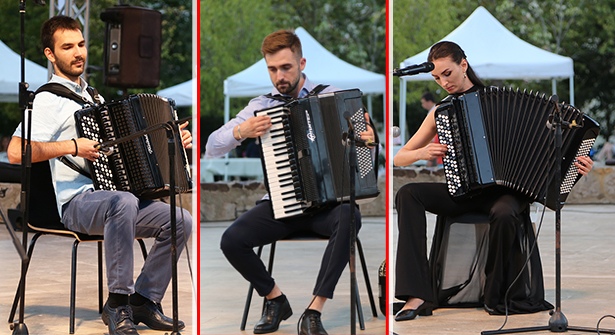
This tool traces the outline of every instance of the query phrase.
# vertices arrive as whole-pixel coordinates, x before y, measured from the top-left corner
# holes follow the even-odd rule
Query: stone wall
[[[0,183],[0,204],[2,208],[6,211],[12,208],[16,208],[20,201],[21,188],[21,184],[15,183]],[[0,222],[3,222],[2,218],[0,216]]]
[[[587,176],[581,178],[574,187],[566,200],[567,204],[615,204],[615,167],[597,163]],[[444,168],[395,168],[393,172],[394,177],[393,186],[395,193],[402,186],[411,182],[445,182],[444,172]]]
[[[263,183],[259,181],[252,181],[250,182],[234,182],[230,183],[224,182],[207,183],[201,184],[201,194],[200,207],[201,221],[230,221],[234,220],[242,214],[255,206],[255,202],[261,199],[266,193],[266,189]],[[384,178],[379,178],[378,187],[381,193],[372,201],[361,205],[361,212],[363,216],[385,216],[385,182]]]
[[[253,207],[256,201],[262,198],[266,191],[265,186],[260,182],[235,182],[231,183],[221,182],[201,184],[201,190],[200,209],[201,221],[228,221],[236,219],[240,215]],[[584,177],[575,185],[566,202],[568,204],[615,204],[615,167],[596,164],[588,176]],[[444,172],[443,168],[421,167],[395,168],[393,172],[393,186],[395,194],[399,188],[407,183],[416,182],[445,182]],[[381,193],[376,199],[369,203],[361,205],[362,216],[386,216],[385,201],[385,178],[379,178],[378,186]]]

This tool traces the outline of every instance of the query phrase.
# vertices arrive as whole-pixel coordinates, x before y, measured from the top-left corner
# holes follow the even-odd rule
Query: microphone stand
[[[353,125],[352,124],[350,112],[345,112],[343,116],[346,120],[348,124],[348,129],[345,135],[346,139],[346,144],[349,148],[348,158],[349,166],[349,208],[350,216],[349,220],[350,225],[349,229],[350,237],[350,252],[349,265],[351,285],[350,289],[351,291],[351,304],[350,319],[351,329],[350,334],[355,335],[356,333],[357,296],[356,277],[356,263],[355,259],[356,239],[356,217],[355,213],[356,203],[356,196],[355,191],[357,163],[356,145],[357,141],[365,145],[365,141],[358,139]]]
[[[556,185],[555,189],[556,204],[555,219],[556,237],[555,241],[556,281],[556,303],[555,310],[550,312],[551,317],[548,326],[528,327],[509,329],[505,329],[486,331],[482,331],[480,335],[503,334],[507,334],[525,332],[544,331],[559,332],[567,332],[567,330],[586,332],[601,333],[601,332],[613,334],[615,330],[584,327],[569,326],[566,318],[561,309],[561,207],[562,203],[559,201],[561,186],[562,145],[562,116],[558,103],[558,98],[556,94],[551,97],[556,106],[553,116],[553,125],[555,132],[555,150],[556,156],[554,180]]]
[[[355,186],[355,179],[357,163],[356,150],[355,131],[349,116],[344,115],[349,125],[348,131],[347,144],[349,148],[348,158],[349,164],[349,215],[350,225],[349,229],[350,237],[350,254],[349,263],[351,286],[350,285],[351,308],[350,315],[351,335],[356,335],[356,263],[355,258],[356,228],[356,220],[355,209],[356,205]]]
[[[21,203],[22,233],[22,243],[21,248],[17,248],[16,237],[11,227],[9,230],[22,260],[21,267],[21,276],[19,288],[19,297],[20,301],[19,320],[15,323],[11,323],[10,328],[13,332],[12,335],[28,335],[28,330],[24,321],[25,299],[25,282],[29,259],[25,253],[25,249],[27,249],[29,196],[31,163],[31,113],[34,96],[33,92],[27,90],[29,86],[25,81],[25,20],[26,0],[20,0],[19,9],[21,20],[20,24],[21,34],[20,40],[21,72],[21,81],[19,84],[19,103],[22,114],[21,143],[21,190],[20,199]],[[8,228],[11,223],[5,219]]]
[[[113,145],[125,142],[161,129],[166,130],[168,141],[169,171],[169,183],[171,238],[172,279],[172,303],[173,327],[171,335],[179,335],[178,310],[178,299],[177,270],[177,252],[176,229],[177,225],[176,220],[175,178],[175,134],[179,132],[178,123],[182,123],[192,118],[188,117],[184,119],[153,125],[131,135],[111,141],[104,142],[97,146],[100,150]]]

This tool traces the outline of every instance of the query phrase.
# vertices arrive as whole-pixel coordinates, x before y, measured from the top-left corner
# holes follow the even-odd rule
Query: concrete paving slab
[[[73,239],[48,235],[40,238],[36,244],[26,282],[26,299],[24,318],[29,334],[69,334],[70,263]],[[97,243],[83,242],[78,246],[77,267],[75,334],[108,334],[108,329],[101,320],[98,310]],[[5,225],[0,224],[0,308],[0,316],[5,324],[0,326],[0,334],[10,334],[8,319],[11,307],[20,276],[20,260]],[[192,320],[193,312],[192,300],[193,291],[186,257],[183,253],[178,262],[178,304],[179,318],[187,324],[182,334],[197,334]],[[166,315],[172,316],[172,301],[171,286],[170,284],[162,304]],[[134,251],[135,259],[135,279],[143,264],[143,258],[136,242]],[[155,334],[164,334],[164,332],[151,330],[143,325],[137,325],[140,335]],[[107,298],[106,278],[103,274],[103,299]],[[149,251],[153,240],[144,240]]]
[[[261,318],[262,298],[254,294],[245,331],[240,331],[240,324],[249,284],[226,260],[219,248],[220,236],[231,222],[201,222],[201,334],[252,334],[255,323]],[[287,296],[293,309],[293,316],[280,324],[280,329],[273,334],[297,334],[297,323],[302,312],[309,303],[322,255],[327,241],[282,241],[277,244],[273,273],[277,283]],[[385,258],[385,217],[368,217],[363,219],[363,226],[359,235],[362,242],[373,292],[378,310],[378,317],[372,316],[359,261],[357,256],[357,277],[366,328],[363,332],[357,325],[357,335],[385,334],[385,318],[378,308],[377,274],[379,266]],[[324,326],[329,334],[350,334],[350,274],[347,266],[336,289],[334,298],[325,304],[322,319]],[[268,257],[269,247],[265,247],[262,258]]]
[[[562,281],[562,311],[568,320],[568,326],[585,327],[595,327],[602,316],[615,314],[615,226],[615,205],[566,205],[562,211],[561,223]],[[398,334],[478,334],[482,331],[500,329],[506,318],[502,316],[490,316],[482,309],[437,309],[431,317],[420,317],[412,321],[396,322],[389,318],[390,330]],[[543,268],[546,299],[555,305],[555,213],[547,208],[538,239]],[[531,327],[547,326],[550,318],[549,312],[545,311],[540,313],[510,316],[504,328]],[[435,216],[428,213],[428,237],[431,241],[435,224]],[[607,318],[601,322],[600,327],[615,329],[615,318]],[[397,240],[397,229],[393,229],[390,249],[395,251]],[[524,334],[543,334],[551,331],[527,332]],[[395,257],[393,252],[390,256],[392,265]],[[582,334],[571,330],[567,334]],[[392,222],[396,225],[396,217]],[[536,228],[540,227],[537,220]],[[393,293],[391,289],[391,301]]]

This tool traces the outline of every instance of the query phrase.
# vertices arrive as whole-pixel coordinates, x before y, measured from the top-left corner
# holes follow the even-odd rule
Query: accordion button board
[[[91,172],[95,190],[126,191],[145,198],[159,198],[169,194],[169,172],[168,141],[165,129],[160,129],[134,139],[115,144],[108,154],[102,154],[94,162],[86,161]],[[177,120],[177,116],[173,101],[153,94],[142,93],[134,95],[122,100],[83,108],[75,113],[75,118],[78,135],[101,143],[118,140],[153,126]],[[176,191],[180,193],[192,190],[192,181],[188,159],[179,134],[175,134],[175,175]]]

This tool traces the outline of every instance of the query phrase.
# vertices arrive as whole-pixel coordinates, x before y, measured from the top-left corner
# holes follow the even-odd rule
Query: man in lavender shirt
[[[221,249],[233,267],[254,286],[259,295],[267,298],[266,308],[254,329],[254,334],[265,334],[278,330],[280,322],[289,318],[293,314],[289,302],[254,251],[254,247],[268,244],[283,238],[296,231],[309,230],[329,237],[329,242],[325,250],[313,294],[313,299],[305,311],[299,334],[327,334],[320,319],[322,309],[326,300],[331,299],[338,280],[349,259],[349,227],[344,223],[349,222],[349,204],[339,204],[310,215],[298,217],[291,222],[283,222],[274,219],[271,204],[267,194],[256,206],[237,219],[224,233],[221,240]],[[225,154],[240,144],[245,138],[256,138],[264,134],[271,125],[271,119],[266,116],[253,116],[255,111],[284,103],[275,97],[304,98],[316,87],[302,72],[306,64],[306,59],[302,57],[301,41],[292,31],[280,30],[269,35],[264,39],[261,50],[266,62],[270,77],[274,87],[270,96],[260,96],[255,98],[234,118],[210,135],[206,147],[206,157],[217,157]],[[356,231],[360,230],[361,220],[359,209],[355,208]],[[360,133],[363,140],[373,139],[373,132]],[[329,85],[321,93],[326,93],[340,90]]]

